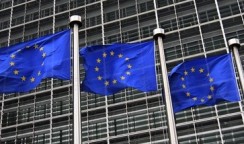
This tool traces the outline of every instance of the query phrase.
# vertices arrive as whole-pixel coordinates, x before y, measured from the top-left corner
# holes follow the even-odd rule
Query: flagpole
[[[229,48],[234,56],[235,61],[236,63],[239,76],[241,87],[243,93],[244,91],[244,77],[243,70],[240,57],[238,49],[240,48],[240,43],[239,39],[233,38],[234,39],[230,39],[228,42]],[[242,113],[241,112],[242,118],[243,124],[244,122],[244,115],[242,105],[240,100],[239,102],[239,106]]]
[[[163,46],[163,42],[162,40],[165,35],[164,33],[164,29],[158,28],[156,29],[154,29],[153,33],[155,41],[157,40],[158,41],[159,51],[161,66],[161,70],[163,78],[164,91],[166,104],[166,108],[167,116],[169,131],[169,139],[171,144],[178,144],[176,129],[174,116],[172,104],[170,89],[169,84],[167,69],[166,64],[164,50]]]
[[[230,39],[228,42],[230,50],[231,49],[234,56],[234,57],[237,67],[238,72],[241,85],[242,89],[242,92],[244,92],[244,77],[243,70],[240,57],[238,50],[240,47],[240,43],[239,39],[233,38],[234,39]]]
[[[79,28],[82,24],[81,21],[81,17],[77,15],[74,15],[70,17],[70,26],[73,31],[73,87],[72,91],[73,95],[73,143],[76,144],[80,144],[82,143],[81,136],[81,120],[80,101],[80,78],[79,71],[80,73],[79,60]]]

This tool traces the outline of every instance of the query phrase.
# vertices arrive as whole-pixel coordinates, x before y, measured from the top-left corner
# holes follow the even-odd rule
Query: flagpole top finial
[[[240,43],[239,39],[235,38],[231,38],[233,39],[228,40],[228,44],[231,49],[233,46],[237,46],[239,48],[240,47]]]
[[[78,15],[74,15],[70,17],[70,26],[73,27],[74,25],[75,24],[79,24],[77,25],[81,27],[82,25],[81,18],[82,17]]]
[[[153,38],[155,39],[159,36],[163,38],[165,36],[164,29],[160,28],[156,28],[158,29],[154,29],[153,32]]]

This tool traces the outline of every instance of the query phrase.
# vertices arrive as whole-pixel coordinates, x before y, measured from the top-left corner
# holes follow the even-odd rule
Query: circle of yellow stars
[[[25,75],[21,75],[21,71],[17,68],[16,69],[16,65],[17,65],[15,60],[17,56],[18,53],[22,51],[22,49],[19,50],[14,53],[10,55],[10,60],[9,64],[11,68],[12,66],[13,72],[13,73],[15,76],[19,76],[21,81],[24,82],[28,82],[28,81],[32,83],[34,83],[36,79],[34,76],[30,77],[29,77]],[[44,47],[41,47],[37,44],[36,44],[32,47],[35,49],[39,51],[40,52],[43,59],[46,57],[46,53],[44,51]],[[41,74],[41,70],[39,70],[36,75],[39,76],[41,76],[42,72]],[[24,48],[29,49],[31,48],[31,46],[27,46]],[[44,62],[42,62],[41,66],[44,66]]]
[[[209,75],[211,74],[207,73],[207,74],[205,73],[205,69],[203,68],[198,68],[198,69],[194,67],[190,68],[192,69],[186,70],[183,72],[183,76],[180,78],[182,82],[182,83],[181,87],[186,90],[185,95],[186,96],[190,98],[191,96],[192,98],[191,98],[194,101],[198,101],[198,100],[202,103],[206,102],[206,97],[209,100],[213,98],[213,96],[211,95],[207,95],[205,98],[203,97],[199,99],[197,98],[199,97],[193,96],[193,97],[192,96],[190,92],[190,91],[187,90],[187,84],[186,86],[185,81],[186,77],[193,73],[199,73],[197,74],[207,75],[205,76],[207,77],[210,84],[209,90],[213,93],[215,91],[215,87],[212,85],[210,85],[214,82],[214,78]]]
[[[97,76],[97,80],[100,81],[102,81],[106,87],[108,86],[117,84],[119,80],[123,81],[126,80],[127,77],[131,75],[131,74],[130,70],[134,67],[130,64],[128,64],[127,67],[127,69],[124,75],[120,76],[120,78],[118,79],[113,79],[109,81],[110,80],[105,79],[100,75]],[[104,59],[108,57],[108,56],[113,57],[120,59],[124,59],[127,62],[129,62],[130,58],[126,57],[121,53],[116,54],[114,51],[111,51],[107,52],[103,52],[102,54],[102,58],[97,58],[96,61],[97,64],[99,64],[103,62],[102,59],[103,58]],[[95,66],[94,71],[98,73],[102,70],[98,67],[100,66]]]

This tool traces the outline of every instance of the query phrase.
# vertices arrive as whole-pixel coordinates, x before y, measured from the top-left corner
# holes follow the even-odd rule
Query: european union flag
[[[26,42],[21,43],[8,47],[0,48],[0,92],[3,93],[22,92],[26,92],[36,87],[40,83],[42,79],[47,78],[56,78],[60,79],[69,80],[70,78],[70,30],[66,30],[61,32],[31,40]]]
[[[103,95],[108,95],[113,94],[123,89],[128,87],[132,87],[140,90],[146,92],[153,91],[157,90],[156,75],[155,63],[154,46],[153,41],[148,41],[150,42],[129,43],[93,46],[84,48],[79,51],[84,60],[84,66],[86,73],[85,79],[82,83],[82,89],[85,91]]]
[[[232,102],[240,100],[240,96],[238,90],[235,74],[233,68],[232,60],[230,54],[221,55],[212,57],[198,59],[184,62],[176,66],[171,72],[169,78],[174,112],[180,111],[190,107],[202,105],[210,105],[208,106],[214,105],[219,102],[224,100]]]

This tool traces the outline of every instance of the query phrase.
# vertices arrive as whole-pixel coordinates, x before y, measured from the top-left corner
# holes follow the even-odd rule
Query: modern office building
[[[163,40],[169,72],[172,67],[184,60],[229,52],[227,40],[231,38],[239,38],[242,46],[244,42],[244,0],[0,0],[0,48],[34,38],[60,31],[69,28],[69,17],[74,14],[82,16],[83,25],[80,29],[80,47],[99,44],[107,44],[117,42],[131,42],[149,40],[153,38],[153,30],[158,27],[164,28],[166,36]],[[113,95],[104,97],[81,91],[82,143],[97,144],[139,144],[144,143],[169,144],[169,134],[165,104],[162,94],[162,80],[158,55],[156,50],[157,64],[158,91],[146,93],[130,88]],[[28,144],[32,143],[41,144],[47,143],[52,144],[71,144],[73,137],[72,130],[73,124],[72,86],[72,82],[53,79],[46,79],[35,89],[28,93],[1,94],[0,99],[0,144]],[[175,119],[179,144],[239,144],[244,143],[244,109],[243,96],[241,94],[241,102],[230,103],[222,102],[215,106],[208,107],[204,106],[192,108],[175,114]],[[81,63],[81,80],[86,76]],[[241,59],[244,59],[244,51],[240,49]]]

